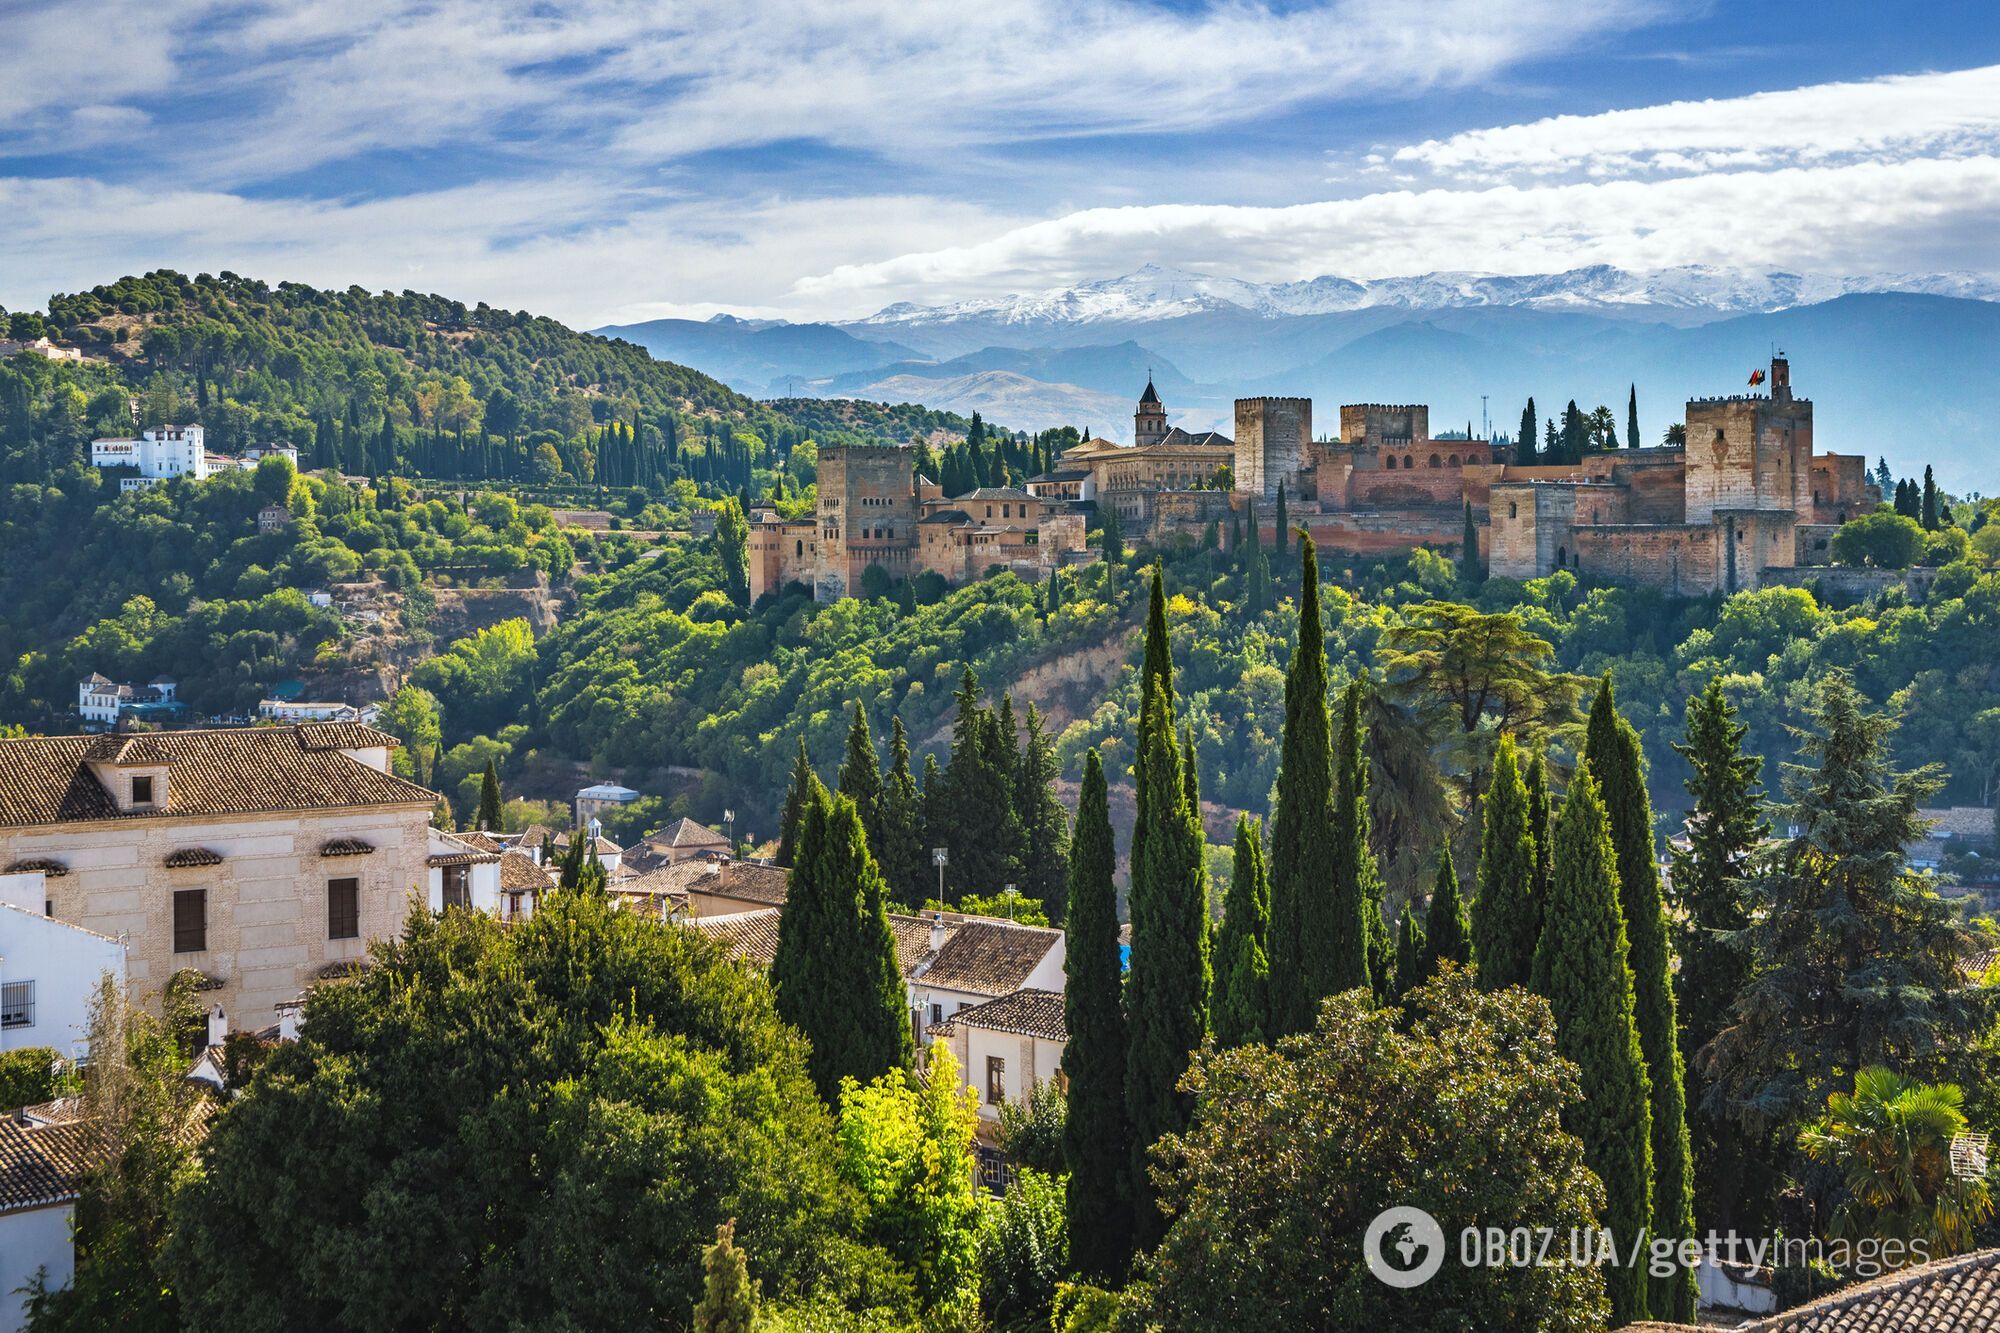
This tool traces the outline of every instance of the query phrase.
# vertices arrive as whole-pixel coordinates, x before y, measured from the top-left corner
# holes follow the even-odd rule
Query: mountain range
[[[1852,277],[1688,267],[1640,273],[1601,266],[1527,277],[1451,272],[1369,281],[1332,277],[1269,285],[1148,265],[1128,275],[1045,292],[930,306],[895,304],[863,319],[833,323],[673,319],[596,329],[712,375],[751,396],[913,401],[1029,429],[1069,423],[1115,439],[1129,439],[1131,408],[1150,373],[1177,424],[1231,429],[1234,398],[1269,394],[1315,398],[1321,433],[1334,431],[1340,402],[1429,402],[1435,431],[1486,420],[1492,431],[1512,434],[1530,394],[1544,418],[1573,398],[1584,409],[1610,404],[1622,420],[1627,391],[1637,390],[1644,438],[1656,440],[1687,398],[1737,392],[1776,349],[1790,354],[1797,391],[1816,400],[1818,448],[1887,457],[1905,473],[1934,463],[1945,483],[1963,491],[1990,485],[1991,464],[1976,432],[2000,411],[2000,279],[1969,273]]]

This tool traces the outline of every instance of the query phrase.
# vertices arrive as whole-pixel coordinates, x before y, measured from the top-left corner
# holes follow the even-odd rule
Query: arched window
[[[1566,547],[1559,546],[1557,556],[1557,564],[1558,568],[1563,568],[1567,562],[1567,554]]]
[[[803,543],[801,539],[795,542],[795,558],[802,558],[803,554]]]
[[[1442,465],[1442,460],[1439,454],[1434,453],[1429,456],[1428,466],[1433,469],[1439,469]]]
[[[1447,465],[1452,468],[1459,468],[1461,465],[1461,461],[1458,455],[1454,454],[1448,457]]]

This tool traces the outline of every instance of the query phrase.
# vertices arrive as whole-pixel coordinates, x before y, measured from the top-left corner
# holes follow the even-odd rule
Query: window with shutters
[[[207,891],[203,889],[177,890],[173,896],[174,922],[174,951],[178,953],[199,952],[206,950],[206,903]]]
[[[986,1062],[986,1100],[988,1104],[999,1104],[1005,1102],[1005,1061],[1002,1057],[988,1056]]]
[[[328,939],[346,939],[357,938],[359,934],[358,913],[358,879],[349,877],[330,880],[328,884]]]

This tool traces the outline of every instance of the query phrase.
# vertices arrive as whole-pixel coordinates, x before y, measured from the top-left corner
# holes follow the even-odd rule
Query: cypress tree
[[[1387,925],[1382,911],[1381,890],[1378,882],[1362,903],[1365,950],[1370,989],[1378,1005],[1387,1005],[1395,996],[1393,969],[1395,960],[1396,942]]]
[[[926,753],[922,786],[922,843],[926,850],[924,884],[919,902],[929,901],[934,888],[939,887],[939,878],[928,850],[948,846],[951,813],[949,783],[934,754]],[[944,906],[940,897],[939,906]]]
[[[1936,531],[1940,525],[1940,497],[1934,478],[1933,468],[1927,464],[1924,474],[1921,495],[1920,523],[1925,530]]]
[[[1502,735],[1497,745],[1488,790],[1484,799],[1478,893],[1472,912],[1472,939],[1480,986],[1491,991],[1528,982],[1540,926],[1540,901],[1535,892],[1537,851],[1530,825],[1530,791],[1521,775],[1517,748],[1510,733]]]
[[[1464,966],[1470,963],[1472,949],[1470,927],[1448,841],[1441,848],[1426,924],[1426,975],[1435,975],[1438,963],[1448,961]]]
[[[1650,1227],[1652,1192],[1650,1089],[1634,1014],[1634,994],[1610,828],[1595,778],[1587,763],[1578,765],[1555,829],[1550,886],[1532,976],[1532,989],[1548,999],[1556,1021],[1558,1053],[1580,1066],[1583,1097],[1565,1117],[1566,1127],[1582,1141],[1586,1163],[1605,1185],[1607,1202],[1602,1221],[1620,1245],[1629,1245]],[[1648,1310],[1644,1267],[1611,1266],[1604,1269],[1613,1327],[1645,1319]]]
[[[1416,903],[1412,901],[1405,904],[1400,917],[1396,950],[1394,993],[1399,998],[1421,983],[1426,962],[1426,941],[1423,926],[1417,919]]]
[[[501,793],[494,761],[488,758],[482,778],[481,793],[476,817],[475,828],[488,832],[499,830],[501,823],[500,807],[501,803]]]
[[[1469,502],[1463,504],[1463,524],[1459,570],[1461,580],[1469,587],[1475,587],[1482,581],[1484,574],[1479,554],[1477,532]]]
[[[1616,710],[1611,679],[1607,673],[1589,716],[1585,758],[1600,785],[1612,838],[1634,986],[1635,1019],[1651,1087],[1652,1158],[1654,1171],[1653,1230],[1663,1238],[1680,1239],[1694,1236],[1691,1154],[1665,909],[1655,853],[1652,814],[1639,738]],[[1695,1298],[1692,1270],[1677,1264],[1671,1277],[1652,1279],[1648,1309],[1662,1318],[1683,1322],[1693,1319]]]
[[[1271,586],[1271,568],[1261,540],[1255,497],[1250,497],[1246,503],[1246,544],[1242,567],[1245,609],[1254,618],[1270,608]]]
[[[891,766],[883,785],[881,822],[884,847],[881,868],[893,900],[919,906],[929,897],[930,861],[924,842],[922,798],[911,770],[907,734],[899,715],[892,715]]]
[[[703,1251],[704,1284],[702,1297],[693,1310],[693,1333],[752,1333],[758,1296],[757,1284],[749,1279],[744,1251],[734,1243],[734,1218],[718,1224],[715,1243]]]
[[[1208,1028],[1210,973],[1208,912],[1204,843],[1197,815],[1189,806],[1169,695],[1156,690],[1142,722],[1140,742],[1147,785],[1143,807],[1150,825],[1135,841],[1144,851],[1133,867],[1133,927],[1126,1013],[1129,1038],[1126,1096],[1133,1131],[1131,1168],[1136,1229],[1142,1244],[1151,1244],[1164,1232],[1165,1220],[1155,1204],[1156,1192],[1146,1169],[1150,1147],[1165,1135],[1185,1130],[1192,1112],[1192,1098],[1177,1087]]]
[[[1164,692],[1171,716],[1173,700],[1171,643],[1166,626],[1163,577],[1161,565],[1156,562],[1151,569],[1148,615],[1141,668],[1140,716],[1143,730],[1143,720],[1155,694]],[[1135,822],[1129,861],[1135,868],[1141,863],[1144,840],[1151,826],[1148,807],[1150,788],[1146,778],[1147,755],[1142,744],[1134,758]],[[1137,928],[1140,905],[1136,890],[1131,899],[1132,924]]]
[[[1637,450],[1640,446],[1640,439],[1636,401],[1636,384],[1632,383],[1629,391],[1626,448]]]
[[[803,731],[798,740],[797,755],[781,817],[781,834],[776,856],[779,866],[790,867],[794,865],[798,832],[805,802],[810,793],[811,786],[817,780],[808,758]]]
[[[1298,642],[1286,675],[1286,711],[1273,811],[1270,862],[1270,1037],[1306,1031],[1313,1026],[1319,1000],[1334,989],[1331,978],[1333,874],[1334,769],[1316,555],[1309,538],[1303,546]]]
[[[1064,1126],[1064,1157],[1069,1170],[1065,1203],[1073,1266],[1087,1276],[1115,1279],[1122,1275],[1132,1253],[1130,1138],[1125,1095],[1127,1049],[1114,870],[1116,857],[1102,760],[1095,749],[1086,753],[1069,874],[1064,1006],[1068,1041],[1061,1060],[1068,1083],[1068,1111]]]
[[[1286,559],[1289,538],[1288,525],[1288,512],[1285,485],[1282,479],[1277,486],[1275,500],[1275,525],[1273,551],[1273,562],[1276,567],[1282,568]]]
[[[1534,399],[1530,396],[1523,410],[1515,446],[1515,462],[1521,466],[1534,466],[1537,462],[1538,428]]]
[[[1328,939],[1331,945],[1324,982],[1327,994],[1370,985],[1366,954],[1366,920],[1368,903],[1380,900],[1381,880],[1369,842],[1370,822],[1368,803],[1369,762],[1365,753],[1361,723],[1362,683],[1358,679],[1350,681],[1343,695],[1341,728],[1336,750],[1337,767],[1332,830],[1333,854]]]
[[[882,780],[875,749],[862,704],[858,700],[854,706],[843,764],[838,776],[838,790],[854,801],[862,820],[872,854],[880,860],[884,854],[881,817]]]
[[[1528,796],[1528,830],[1535,847],[1535,868],[1532,893],[1537,904],[1538,940],[1541,915],[1545,908],[1550,876],[1553,847],[1551,827],[1551,800],[1547,780],[1545,755],[1538,750],[1530,759],[1525,780]]]
[[[1248,816],[1240,816],[1236,825],[1231,883],[1225,901],[1225,911],[1216,946],[1215,1036],[1220,1045],[1231,1046],[1261,1042],[1265,1039],[1268,1008],[1268,964],[1266,950],[1269,921],[1268,883],[1258,822]]]
[[[1070,832],[1067,814],[1054,788],[1059,768],[1043,716],[1032,701],[1028,706],[1015,803],[1021,821],[1024,846],[1021,869],[1020,890],[1041,902],[1051,923],[1061,923],[1066,909]]]
[[[837,1100],[842,1078],[850,1077],[864,1083],[911,1062],[912,1038],[903,983],[886,910],[884,885],[868,849],[858,810],[850,798],[829,792],[814,778],[802,815],[797,851],[771,971],[779,1016],[804,1032],[811,1044],[807,1063],[818,1090],[830,1104]]]

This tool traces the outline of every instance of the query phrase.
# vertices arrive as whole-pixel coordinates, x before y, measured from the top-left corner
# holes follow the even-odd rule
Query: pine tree
[[[930,860],[924,845],[923,800],[911,771],[907,734],[900,717],[892,714],[891,762],[881,795],[881,819],[883,846],[881,868],[893,900],[914,906],[922,904],[930,894]]]
[[[1020,891],[1041,902],[1051,923],[1061,924],[1066,907],[1070,833],[1067,815],[1054,786],[1060,770],[1042,715],[1032,701],[1028,706],[1015,803],[1022,824],[1023,846]]]
[[[1472,910],[1472,939],[1480,986],[1491,991],[1528,982],[1540,928],[1540,901],[1535,892],[1537,850],[1530,827],[1530,795],[1520,771],[1518,751],[1511,735],[1503,734],[1497,745],[1487,793],[1484,797],[1478,894]]]
[[[1268,964],[1266,950],[1269,921],[1268,885],[1258,821],[1240,815],[1236,826],[1232,875],[1216,946],[1214,1024],[1217,1043],[1228,1047],[1264,1041],[1268,1008]]]
[[[734,1243],[734,1218],[718,1224],[715,1243],[703,1251],[704,1286],[702,1298],[693,1309],[693,1333],[752,1333],[758,1297],[758,1285],[749,1279],[745,1252]]]
[[[1210,979],[1209,936],[1204,842],[1197,812],[1189,806],[1181,752],[1176,744],[1170,693],[1155,690],[1142,723],[1139,745],[1147,784],[1142,810],[1150,823],[1133,842],[1144,849],[1133,865],[1131,962],[1126,1011],[1129,1037],[1126,1096],[1133,1132],[1132,1171],[1135,1226],[1142,1244],[1151,1244],[1163,1233],[1165,1221],[1155,1204],[1156,1190],[1146,1170],[1150,1147],[1165,1135],[1186,1129],[1192,1112],[1192,1098],[1177,1087],[1208,1027]]]
[[[1396,963],[1394,993],[1398,998],[1407,993],[1422,981],[1427,959],[1425,933],[1422,925],[1417,919],[1416,902],[1405,903],[1400,919],[1396,949]]]
[[[798,831],[805,801],[816,778],[808,758],[805,738],[802,732],[798,740],[797,756],[781,816],[781,835],[776,854],[777,864],[789,868],[794,865]]]
[[[1132,1254],[1131,1149],[1125,1094],[1127,1040],[1122,1005],[1122,975],[1114,872],[1116,860],[1102,760],[1095,749],[1086,753],[1070,867],[1064,998],[1067,1043],[1061,1060],[1068,1083],[1068,1106],[1064,1129],[1064,1156],[1069,1172],[1065,1195],[1071,1262],[1084,1275],[1115,1280],[1121,1277]]]
[[[1585,757],[1601,791],[1612,836],[1634,988],[1635,1020],[1649,1077],[1655,1193],[1652,1206],[1653,1230],[1660,1237],[1679,1240],[1694,1235],[1693,1182],[1682,1057],[1679,1045],[1665,911],[1655,851],[1652,816],[1639,737],[1616,711],[1611,678],[1605,675],[1589,717]],[[1693,1271],[1677,1264],[1672,1276],[1652,1279],[1648,1308],[1655,1315],[1685,1323],[1694,1317]]]
[[[1464,966],[1471,962],[1472,944],[1469,924],[1448,840],[1441,847],[1426,923],[1426,974],[1435,975],[1439,963],[1449,961]]]
[[[858,810],[850,798],[830,792],[814,777],[802,812],[797,851],[771,971],[779,1015],[808,1036],[808,1065],[816,1086],[830,1104],[837,1100],[841,1080],[848,1076],[864,1083],[911,1062],[912,1040],[904,987],[887,914],[885,888],[868,849]]]
[[[1638,449],[1640,445],[1640,437],[1636,399],[1636,386],[1634,382],[1630,387],[1628,398],[1626,445],[1627,449]]]
[[[1303,545],[1298,643],[1287,671],[1286,712],[1272,818],[1270,959],[1271,1037],[1307,1031],[1314,1025],[1319,1001],[1334,990],[1331,952],[1334,947],[1333,904],[1335,775],[1315,549],[1308,538]]]
[[[1544,925],[1532,972],[1532,989],[1548,999],[1556,1021],[1558,1053],[1580,1066],[1583,1097],[1565,1117],[1565,1126],[1582,1141],[1586,1162],[1606,1188],[1605,1226],[1623,1246],[1649,1230],[1653,1192],[1650,1091],[1634,1013],[1634,997],[1610,826],[1589,764],[1578,765],[1555,828],[1550,887],[1544,906]],[[1645,1319],[1648,1307],[1644,1267],[1611,1266],[1604,1269],[1613,1327]]]
[[[1469,502],[1464,504],[1459,573],[1461,581],[1469,587],[1477,587],[1484,575],[1479,553],[1477,531]]]
[[[1671,896],[1676,912],[1675,943],[1681,966],[1675,976],[1683,1064],[1688,1072],[1690,1107],[1701,1107],[1706,1084],[1695,1056],[1726,1026],[1730,1006],[1750,975],[1751,956],[1729,940],[1750,923],[1746,878],[1753,852],[1770,827],[1762,817],[1762,793],[1757,784],[1761,760],[1741,750],[1749,726],[1739,721],[1716,675],[1702,692],[1688,700],[1685,742],[1675,746],[1692,770],[1684,784],[1695,806],[1686,819],[1688,850],[1672,848]],[[1698,1199],[1697,1214],[1705,1226],[1732,1226],[1750,1169],[1737,1134],[1715,1115],[1697,1110],[1689,1116]]]
[[[875,749],[863,706],[857,701],[854,707],[843,765],[838,776],[838,790],[853,800],[862,819],[871,852],[879,861],[884,855],[882,819],[882,780]]]
[[[498,831],[501,826],[501,791],[494,761],[490,757],[486,764],[482,778],[481,793],[475,823],[476,829],[486,832]]]

